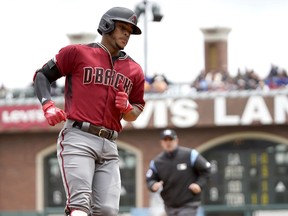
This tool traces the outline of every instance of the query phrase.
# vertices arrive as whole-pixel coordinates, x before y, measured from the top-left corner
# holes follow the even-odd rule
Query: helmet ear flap
[[[115,24],[113,20],[111,19],[110,18],[107,14],[104,14],[99,24],[98,30],[99,34],[103,35],[101,34],[104,33],[108,33],[114,30],[115,26]]]

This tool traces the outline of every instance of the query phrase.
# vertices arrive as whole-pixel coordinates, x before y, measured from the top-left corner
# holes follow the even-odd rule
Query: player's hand
[[[193,183],[189,185],[189,189],[195,194],[199,194],[201,192],[201,188],[198,184],[194,183]]]
[[[61,122],[62,121],[66,121],[66,115],[64,111],[56,107],[53,101],[51,100],[50,100],[42,106],[43,112],[44,110],[44,115],[46,119],[49,124],[49,125],[53,126]]]
[[[124,90],[123,85],[121,82],[118,87],[119,89],[119,90],[116,94],[115,103],[116,109],[117,107],[120,111],[120,112],[125,114],[133,110],[133,107],[129,102],[127,93]]]
[[[152,191],[156,192],[157,191],[161,188],[163,187],[163,181],[158,181],[160,182],[156,182],[153,184],[151,190],[152,188]]]

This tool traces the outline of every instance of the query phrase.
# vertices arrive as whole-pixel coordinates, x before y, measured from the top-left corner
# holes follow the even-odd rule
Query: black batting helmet
[[[121,7],[114,7],[110,9],[102,16],[102,17],[99,23],[99,25],[97,30],[102,36],[102,33],[108,33],[114,30],[115,26],[114,20],[115,21],[121,21],[132,24],[134,26],[132,34],[140,34],[142,33],[139,27],[137,27],[137,17],[135,13],[131,10],[127,8]]]

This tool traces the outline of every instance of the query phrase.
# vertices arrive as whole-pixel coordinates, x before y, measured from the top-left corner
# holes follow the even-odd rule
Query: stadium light
[[[146,0],[143,0],[143,1],[137,4],[135,8],[135,12],[137,16],[138,20],[143,13],[144,17],[144,31],[143,29],[144,35],[144,73],[146,76],[147,70],[147,46],[148,42],[147,41],[147,20],[148,22],[147,16],[148,8],[151,10],[153,17],[152,21],[155,22],[159,22],[162,20],[163,16],[160,11],[160,7],[155,3],[151,3]]]

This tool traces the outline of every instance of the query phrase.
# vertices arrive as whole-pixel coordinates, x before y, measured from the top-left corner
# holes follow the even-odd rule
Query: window
[[[283,144],[259,139],[242,139],[228,142],[211,149],[203,154],[212,164],[212,175],[204,194],[204,201],[205,205],[219,205],[238,206],[251,205],[284,204],[288,202],[288,192],[287,194],[288,181],[287,177],[288,171],[288,146]]]

